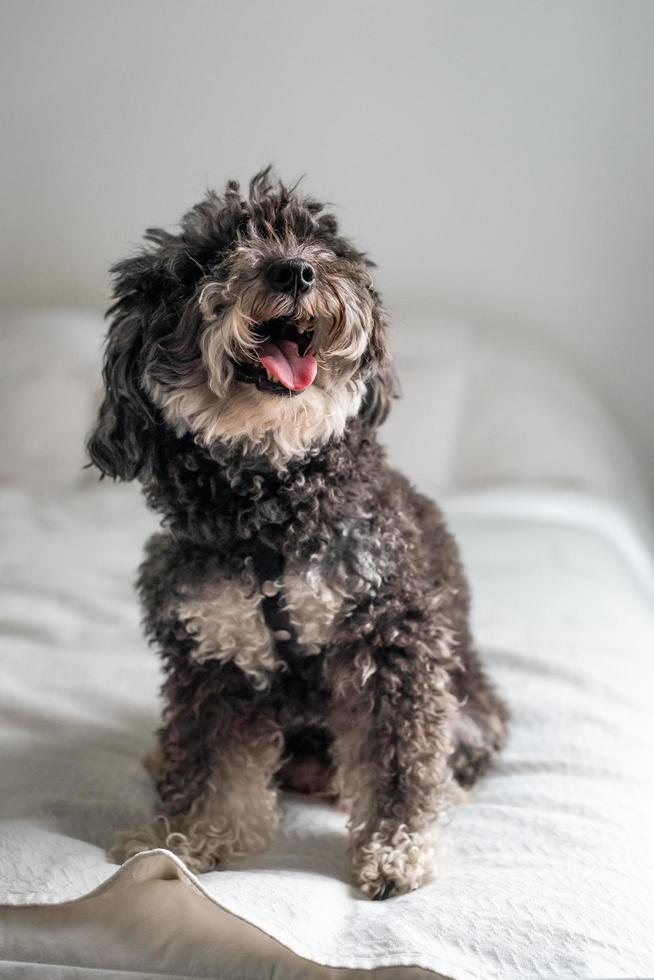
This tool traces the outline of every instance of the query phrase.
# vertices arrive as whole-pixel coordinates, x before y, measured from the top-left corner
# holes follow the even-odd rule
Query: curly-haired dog
[[[247,197],[230,181],[222,197],[212,192],[183,218],[179,235],[151,229],[144,252],[117,265],[104,369],[106,393],[89,445],[90,458],[104,475],[142,482],[148,504],[163,516],[163,531],[150,540],[138,582],[147,632],[162,652],[166,668],[164,720],[154,766],[160,802],[158,815],[145,827],[121,834],[112,854],[120,861],[152,845],[172,848],[196,871],[208,870],[235,856],[265,847],[278,822],[278,785],[340,797],[350,809],[349,833],[354,873],[363,892],[380,899],[418,887],[434,872],[434,821],[450,799],[452,778],[469,787],[493,760],[505,740],[506,710],[481,670],[468,628],[468,589],[457,550],[437,508],[387,465],[375,435],[395,393],[383,311],[365,255],[339,234],[336,221],[320,203],[274,182],[265,171],[252,180]]]

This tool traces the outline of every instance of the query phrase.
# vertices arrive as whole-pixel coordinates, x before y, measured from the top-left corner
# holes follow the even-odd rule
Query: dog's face
[[[95,432],[89,442],[90,457],[103,472],[126,479],[136,476],[156,448],[158,415],[180,435],[190,431],[207,448],[219,441],[242,445],[246,452],[263,454],[279,469],[343,433],[348,420],[360,413],[373,425],[383,418],[394,386],[386,348],[384,317],[365,256],[338,234],[336,220],[317,203],[270,181],[266,171],[252,181],[248,197],[241,196],[238,185],[230,181],[222,198],[212,193],[184,217],[179,236],[155,230],[147,234],[151,249],[115,266],[115,298],[105,360],[106,395]]]

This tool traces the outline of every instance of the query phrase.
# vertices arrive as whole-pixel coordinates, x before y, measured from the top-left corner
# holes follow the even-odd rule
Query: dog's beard
[[[264,454],[275,467],[284,468],[291,459],[307,454],[342,434],[349,419],[358,414],[365,391],[365,381],[359,367],[369,341],[373,302],[346,277],[331,280],[326,288],[298,297],[270,294],[255,276],[239,283],[209,284],[202,290],[198,302],[204,326],[200,339],[202,365],[190,382],[173,388],[150,382],[148,389],[177,433],[192,432],[208,448],[218,441],[242,445],[246,452]],[[285,366],[283,350],[289,355]]]

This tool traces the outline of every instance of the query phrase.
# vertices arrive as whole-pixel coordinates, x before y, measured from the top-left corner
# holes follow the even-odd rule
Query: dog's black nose
[[[296,295],[307,291],[312,285],[315,279],[315,270],[311,264],[302,260],[292,259],[294,260],[280,260],[271,264],[267,271],[267,279],[269,284],[275,291],[289,293]]]

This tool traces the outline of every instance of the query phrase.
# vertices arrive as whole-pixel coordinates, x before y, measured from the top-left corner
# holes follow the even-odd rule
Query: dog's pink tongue
[[[286,339],[275,341],[267,340],[262,343],[259,348],[259,354],[260,362],[272,376],[289,390],[298,391],[303,390],[312,384],[317,372],[317,364],[315,356],[308,352],[301,356],[296,343]]]

